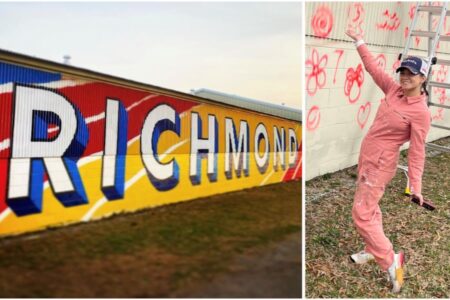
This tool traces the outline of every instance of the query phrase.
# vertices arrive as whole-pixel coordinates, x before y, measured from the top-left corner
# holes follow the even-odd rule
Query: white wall
[[[363,70],[358,73],[358,66],[362,64],[354,45],[344,32],[348,25],[361,28],[364,33],[364,39],[373,53],[385,67],[386,72],[394,76],[398,62],[397,58],[405,43],[405,28],[410,26],[410,10],[414,4],[405,2],[375,3],[331,3],[322,2],[318,3],[306,3],[306,42],[305,61],[306,111],[304,115],[304,125],[306,129],[306,180],[357,164],[361,140],[367,132],[373,120],[380,101],[384,96],[380,89],[376,86],[368,73]],[[450,127],[450,111],[430,106],[434,124],[439,124]],[[433,80],[448,82],[449,66],[435,66]],[[433,88],[432,95],[433,102],[450,104],[450,93],[445,91],[439,100],[442,90]],[[426,40],[422,37],[418,44],[414,42],[412,54],[426,56]],[[433,128],[428,137],[428,142],[450,135],[449,131]],[[438,57],[450,59],[450,43],[441,42]],[[427,16],[422,12],[418,28],[426,29]],[[450,21],[446,25],[444,33],[450,32]]]

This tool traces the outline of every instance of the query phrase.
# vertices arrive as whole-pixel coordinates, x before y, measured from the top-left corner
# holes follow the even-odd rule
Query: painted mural
[[[173,203],[225,192],[301,178],[301,123],[245,110],[185,98],[164,95],[98,81],[84,80],[61,74],[0,62],[0,236],[15,234],[43,229],[50,226],[57,226],[107,217],[113,214]]]

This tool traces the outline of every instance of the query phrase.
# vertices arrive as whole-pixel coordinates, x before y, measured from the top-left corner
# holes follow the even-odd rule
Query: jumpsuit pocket
[[[379,170],[384,171],[391,172],[395,172],[397,165],[399,157],[399,151],[382,150],[378,158],[377,165]]]
[[[362,173],[370,173],[376,177],[380,170],[379,166],[380,162],[381,157],[383,153],[383,150],[379,148],[376,144],[369,142],[363,144],[363,146],[361,150],[359,163],[358,167],[359,171],[359,175],[362,175]],[[369,176],[372,177],[374,176]]]

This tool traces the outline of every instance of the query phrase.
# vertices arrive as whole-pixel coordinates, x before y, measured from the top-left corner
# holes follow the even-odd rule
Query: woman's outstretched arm
[[[410,182],[410,187],[411,193],[418,197],[421,205],[423,201],[422,192],[422,177],[425,160],[425,149],[426,137],[431,125],[431,115],[424,103],[424,113],[418,115],[412,120],[411,125],[410,147],[408,151],[408,170]]]
[[[395,80],[380,67],[364,42],[362,36],[351,29],[346,30],[347,35],[355,41],[357,49],[366,70],[371,76],[375,82],[382,90],[385,94],[396,84]]]

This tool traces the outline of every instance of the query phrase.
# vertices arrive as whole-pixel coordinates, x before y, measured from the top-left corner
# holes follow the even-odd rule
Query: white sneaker
[[[394,261],[390,267],[389,266],[388,272],[390,280],[393,285],[392,292],[395,293],[401,292],[400,291],[403,284],[404,267],[405,261],[405,256],[403,252],[399,252],[398,254],[394,254]]]
[[[351,255],[350,258],[353,263],[360,264],[364,264],[372,260],[374,260],[374,256],[370,253],[366,252],[363,250],[359,252]]]

